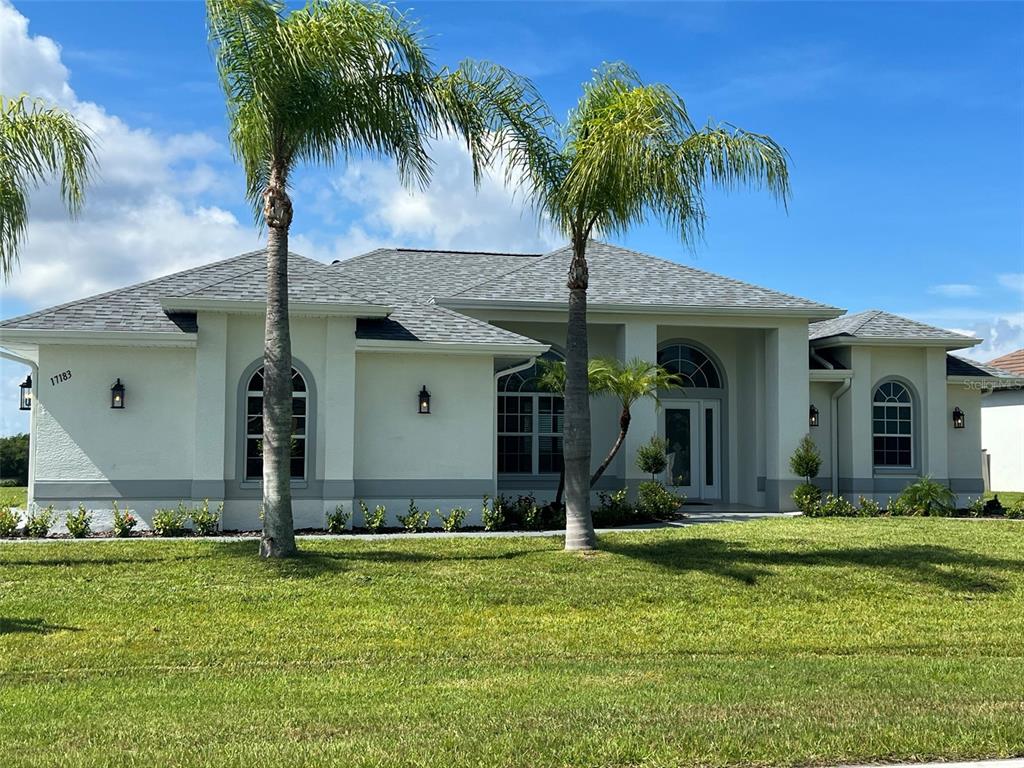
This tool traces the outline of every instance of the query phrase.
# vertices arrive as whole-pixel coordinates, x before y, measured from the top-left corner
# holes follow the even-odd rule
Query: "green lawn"
[[[552,538],[302,542],[304,556],[295,563],[258,563],[255,542],[161,541],[0,544],[0,766],[581,766],[790,765],[876,760],[1024,755],[1024,522],[931,519],[786,519],[603,536],[598,556],[566,555]]]
[[[993,496],[997,496],[1004,507],[1008,507],[1013,504],[1024,499],[1024,492],[1000,491],[995,492],[987,492],[983,495],[985,500],[991,499]]]
[[[0,506],[24,507],[27,499],[27,487],[0,487]]]

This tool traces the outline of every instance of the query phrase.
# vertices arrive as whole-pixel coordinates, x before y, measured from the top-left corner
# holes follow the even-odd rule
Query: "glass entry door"
[[[664,407],[664,436],[668,444],[668,465],[666,471],[666,484],[673,485],[690,499],[720,499],[720,449],[719,402],[715,400],[684,401]]]

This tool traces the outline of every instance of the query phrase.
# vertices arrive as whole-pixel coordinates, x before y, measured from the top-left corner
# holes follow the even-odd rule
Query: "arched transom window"
[[[498,472],[503,473],[535,474],[560,472],[562,468],[562,439],[564,408],[564,397],[540,389],[540,378],[544,363],[561,363],[565,358],[550,349],[539,358],[540,364],[499,378],[497,417],[498,447]]]
[[[913,405],[911,395],[907,387],[894,380],[883,383],[876,388],[873,397],[873,464],[878,467],[913,467]]]
[[[262,480],[263,468],[263,393],[264,381],[262,366],[250,378],[246,390],[245,479],[251,481]],[[308,400],[307,385],[302,375],[293,367],[292,372],[292,385],[293,395],[292,404],[293,414],[290,475],[293,480],[306,479],[306,473]]]
[[[695,347],[684,344],[670,344],[661,348],[658,353],[658,364],[670,372],[676,374],[681,377],[684,388],[707,388],[718,389],[722,388],[722,378],[714,362],[703,352]]]

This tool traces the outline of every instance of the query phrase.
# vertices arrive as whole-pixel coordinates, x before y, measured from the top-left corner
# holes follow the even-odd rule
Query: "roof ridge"
[[[542,257],[546,255],[542,252],[522,252],[500,251],[468,250],[454,249],[396,247],[389,250],[419,253],[439,253],[454,254],[477,255],[492,255],[533,258]]]
[[[444,298],[453,298],[499,278],[504,278],[516,273],[530,266],[534,266],[552,257],[557,253],[572,247],[569,245],[564,245],[550,251],[548,253],[539,255],[536,262],[531,263],[529,262],[525,263],[499,275],[493,276],[483,279],[478,282],[468,286],[457,292],[450,294],[446,294]],[[431,301],[433,304],[433,297]]]
[[[246,252],[235,256],[164,275],[127,286],[84,297],[60,304],[20,315],[0,321],[0,326],[4,326],[10,323],[18,322],[66,309],[70,307],[115,295],[137,290],[149,286],[157,284],[165,280],[197,272],[212,267],[238,261],[265,251],[265,247]]]
[[[317,268],[328,269],[329,265],[311,258],[298,254],[289,254],[294,255],[299,259],[295,265],[302,264],[303,268],[299,270],[307,277],[318,282],[327,287],[336,289],[343,290],[350,295],[363,301],[370,305],[379,306],[384,306],[375,301],[345,287],[330,282],[319,275],[307,267],[314,264]]]
[[[868,315],[853,327],[849,332],[851,335],[855,335],[861,330],[870,322],[878,318],[884,312],[881,310],[873,309],[871,310],[865,310],[862,314]]]

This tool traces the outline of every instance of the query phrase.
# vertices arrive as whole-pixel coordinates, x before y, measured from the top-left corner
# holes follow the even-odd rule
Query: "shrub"
[[[881,505],[873,499],[863,496],[859,496],[858,503],[857,514],[861,517],[877,517],[882,514]]]
[[[519,495],[514,501],[503,496],[496,497],[495,503],[502,509],[505,523],[508,527],[524,529],[539,527],[542,521],[542,516],[537,504],[536,498],[531,494]]]
[[[821,499],[821,490],[816,486],[807,481],[798,485],[792,494],[792,498],[798,510],[807,515],[813,515],[814,508],[817,506]]]
[[[37,508],[31,508],[28,512],[25,523],[25,535],[34,538],[43,538],[47,536],[54,520],[54,510],[52,505],[42,509]]]
[[[15,536],[19,523],[19,517],[17,513],[12,510],[10,506],[5,504],[0,507],[0,537],[6,538]]]
[[[421,512],[413,499],[410,499],[406,515],[399,515],[398,520],[400,524],[406,531],[413,532],[422,532],[428,528],[431,512],[427,510]]]
[[[599,506],[592,511],[592,517],[595,527],[609,527],[639,522],[640,520],[636,507],[628,501],[628,487],[611,493],[599,492]]]
[[[337,505],[334,510],[326,514],[326,529],[328,533],[335,534],[339,534],[344,533],[348,525],[350,515],[341,505]]]
[[[80,503],[76,511],[73,512],[69,510],[66,515],[65,524],[69,535],[73,538],[83,538],[87,536],[91,533],[92,514]]]
[[[446,515],[441,513],[440,509],[437,510],[437,515],[440,520],[442,529],[447,532],[454,532],[461,528],[468,513],[467,509],[460,507],[453,507]]]
[[[685,501],[685,496],[679,495],[665,488],[661,483],[652,480],[642,482],[638,487],[637,511],[639,515],[647,519],[661,519],[669,517],[676,513]]]
[[[120,538],[128,537],[131,533],[138,523],[137,518],[128,510],[121,511],[115,499],[112,504],[113,532],[114,536]]]
[[[0,483],[3,487],[15,487],[26,486],[28,482],[29,448],[30,438],[28,434],[24,433],[0,438],[0,477],[5,478]]]
[[[1006,518],[1020,520],[1024,519],[1024,499],[1019,499],[1005,509]]]
[[[179,501],[178,508],[157,509],[154,513],[152,520],[152,529],[157,536],[168,537],[183,536],[186,531],[186,525],[189,515],[189,511],[183,503]]]
[[[504,509],[502,505],[499,497],[492,502],[488,495],[484,495],[481,512],[483,528],[487,531],[493,531],[497,530],[504,525],[505,521]]]
[[[909,485],[901,492],[898,498],[898,506],[902,507],[903,513],[916,516],[950,516],[955,510],[956,497],[950,488],[928,477],[924,477]]]
[[[0,487],[4,488],[8,488],[21,487],[22,485],[18,480],[11,478],[6,478],[1,480],[0,481]]]
[[[986,514],[997,515],[1002,515],[1004,512],[1004,508],[997,494],[993,498],[987,501],[984,506]]]
[[[841,496],[835,496],[829,493],[825,498],[815,505],[808,514],[813,517],[850,517],[857,516],[858,512],[857,508],[850,502]]]
[[[209,536],[217,533],[223,511],[223,503],[220,503],[216,511],[209,510],[209,499],[204,499],[201,505],[193,508],[190,513],[190,517],[194,531],[201,536]]]
[[[364,502],[361,499],[359,503],[363,519],[363,525],[372,533],[377,533],[384,525],[386,521],[386,507],[383,505],[376,505],[372,513]]]
[[[637,450],[636,465],[641,471],[651,475],[652,482],[656,475],[664,471],[667,466],[667,451],[668,445],[666,440],[657,436],[653,436],[650,440]]]
[[[808,433],[801,440],[797,448],[790,458],[789,465],[794,474],[804,478],[808,485],[819,474],[822,458],[819,450]]]
[[[977,497],[968,501],[966,511],[970,517],[978,518],[983,517],[986,513],[986,505],[984,501],[981,497]]]

